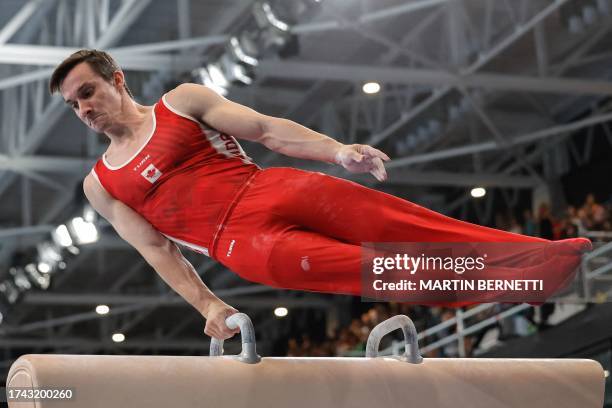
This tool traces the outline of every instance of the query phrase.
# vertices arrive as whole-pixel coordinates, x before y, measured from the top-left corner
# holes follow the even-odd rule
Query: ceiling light
[[[379,92],[381,88],[380,84],[376,82],[368,82],[363,85],[363,92],[367,94],[374,94]]]
[[[247,72],[247,70],[244,65],[238,63],[227,53],[221,57],[219,62],[226,85],[223,87],[227,87],[231,83],[236,83],[244,85],[249,85],[253,83],[253,79]]]
[[[59,245],[65,247],[70,247],[73,243],[71,236],[66,225],[62,224],[55,229],[52,233],[53,240]]]
[[[38,271],[39,271],[44,274],[46,274],[50,272],[51,271],[51,267],[48,263],[44,262],[39,262],[37,266]]]
[[[265,2],[261,3],[258,3],[255,5],[253,10],[255,19],[260,28],[266,28],[266,26],[271,26],[278,30],[287,32],[290,28],[288,24],[282,21],[277,18],[269,3]]]
[[[97,213],[95,211],[91,206],[92,205],[85,205],[83,212],[83,217],[86,222],[93,223],[95,222],[97,217]]]
[[[105,305],[98,305],[95,310],[97,314],[101,315],[105,315],[109,313],[110,309],[109,306]]]
[[[45,241],[38,244],[37,247],[39,270],[44,273],[49,273],[55,266],[59,262],[63,260],[61,252],[61,248],[51,241]]]
[[[195,82],[199,83],[207,87],[222,96],[226,96],[228,92],[225,86],[214,81],[212,76],[207,68],[199,68],[191,72]],[[222,82],[227,83],[225,80]]]
[[[49,289],[51,277],[49,274],[43,274],[38,270],[37,266],[32,263],[25,265],[24,270],[31,281],[38,287],[43,290]]]
[[[240,41],[237,37],[231,37],[229,44],[229,49],[233,57],[237,60],[245,64],[252,66],[257,66],[258,62],[257,58],[247,54],[244,49]]]
[[[215,64],[207,64],[207,70],[209,74],[211,79],[216,85],[226,88],[230,85],[223,71],[219,65]]]
[[[485,196],[486,194],[486,189],[482,187],[476,187],[472,189],[470,193],[472,197],[477,198],[481,198]]]
[[[9,274],[13,277],[13,281],[18,289],[22,292],[29,290],[32,286],[30,281],[22,268],[11,267],[9,270]]]
[[[76,217],[72,219],[70,224],[70,228],[74,235],[78,244],[89,244],[98,241],[98,233],[96,228],[94,224],[90,222],[85,221],[82,217]]]
[[[9,281],[10,280],[6,280],[0,283],[0,293],[2,293],[9,304],[13,304],[17,302],[20,293],[18,289],[13,282]]]
[[[274,311],[275,316],[279,317],[280,318],[284,317],[288,315],[288,309],[284,307],[277,307]]]

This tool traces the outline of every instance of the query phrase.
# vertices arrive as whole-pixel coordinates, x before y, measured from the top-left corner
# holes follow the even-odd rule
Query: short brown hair
[[[58,92],[65,78],[74,67],[83,62],[87,62],[92,69],[96,73],[108,82],[112,82],[114,72],[121,70],[115,60],[107,53],[101,50],[89,49],[81,49],[68,57],[57,66],[51,76],[49,84],[49,90],[51,94]],[[133,98],[132,93],[124,82],[124,87],[129,96]]]

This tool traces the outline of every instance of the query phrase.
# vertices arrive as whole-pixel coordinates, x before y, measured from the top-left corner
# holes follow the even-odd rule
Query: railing
[[[596,288],[598,283],[608,281],[612,278],[611,272],[612,270],[612,241],[598,247],[586,256],[584,258],[582,262],[582,270],[583,284],[582,299],[586,302],[595,302],[605,300],[600,297],[601,292],[593,296],[593,289]],[[609,295],[610,291],[606,291],[605,296]],[[594,263],[594,269],[592,266]]]
[[[592,239],[599,239],[608,241],[612,241],[612,231],[589,231],[585,230],[579,235]]]
[[[533,307],[527,304],[517,305],[501,312],[496,311],[497,304],[482,304],[465,311],[457,309],[455,316],[419,333],[418,338],[420,342],[431,336],[443,334],[449,329],[455,332],[447,335],[432,343],[420,348],[423,355],[439,349],[452,343],[457,342],[459,357],[467,357],[465,342],[467,337],[496,324],[503,320],[516,315]],[[583,303],[606,300],[601,298],[601,294],[593,295],[593,285],[603,281],[612,281],[612,241],[598,247],[583,257],[580,274],[582,278],[582,287],[553,300],[560,303]],[[388,355],[400,353],[404,343],[394,341],[391,346],[381,351],[379,355]],[[468,319],[485,312],[489,312],[493,315],[475,323],[470,324]],[[605,293],[606,298],[612,295],[612,289]],[[593,268],[593,264],[598,265]]]

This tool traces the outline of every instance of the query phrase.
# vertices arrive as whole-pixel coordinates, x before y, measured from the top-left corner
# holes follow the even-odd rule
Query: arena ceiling
[[[330,166],[283,157],[248,143],[246,150],[261,166],[296,166],[350,178],[447,213],[464,214],[473,207],[482,223],[492,218],[493,194],[475,204],[468,193],[474,185],[497,189],[510,204],[520,191],[537,191],[568,171],[572,157],[589,158],[595,126],[601,126],[612,143],[607,123],[612,117],[607,100],[612,93],[610,38],[612,1],[604,0],[297,0],[268,2],[277,22],[288,23],[285,30],[256,21],[253,10],[263,3],[250,0],[3,0],[0,15],[0,278],[10,279],[9,268],[26,257],[55,227],[81,211],[79,183],[105,148],[105,139],[86,130],[59,97],[48,96],[47,82],[53,66],[79,47],[109,50],[124,68],[137,100],[151,104],[173,85],[192,78],[192,72],[222,59],[232,37],[252,36],[260,54],[249,85],[227,87],[228,97],[266,114],[290,118],[345,142],[374,144],[392,156],[388,182],[380,184],[370,177],[352,176]],[[172,295],[139,256],[102,223],[100,241],[83,247],[79,255],[66,260],[66,269],[53,274],[50,290],[32,290],[22,294],[1,326],[0,345],[7,350],[24,348],[70,352],[96,352],[118,350],[197,352],[207,347],[200,334],[201,323],[184,302]],[[326,308],[334,305],[332,298],[272,290],[244,282],[210,260],[189,255],[206,282],[233,305],[253,315],[271,331],[275,325],[270,310],[277,305],[299,308]],[[569,135],[584,128],[587,142],[583,151],[577,148]],[[91,309],[99,302],[112,305],[111,314],[102,320]],[[108,333],[126,331],[129,340],[124,345],[111,343]],[[366,95],[361,88],[368,81],[380,82],[381,91]]]

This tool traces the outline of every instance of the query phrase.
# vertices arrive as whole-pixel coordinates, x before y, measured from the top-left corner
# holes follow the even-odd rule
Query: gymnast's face
[[[62,83],[60,91],[66,103],[72,108],[75,113],[88,127],[97,132],[102,133],[108,130],[115,124],[121,113],[122,99],[121,91],[124,84],[124,78],[121,72],[115,72],[112,82],[107,81],[93,70],[88,63],[84,62],[74,67],[68,74]]]

